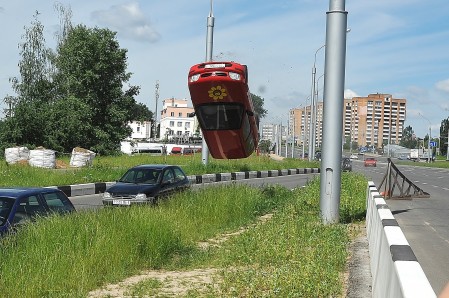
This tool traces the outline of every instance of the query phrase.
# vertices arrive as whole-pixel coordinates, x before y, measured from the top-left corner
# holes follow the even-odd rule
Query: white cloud
[[[435,84],[435,85],[438,91],[439,90],[446,92],[449,92],[449,79],[441,81],[440,81]]]
[[[354,91],[350,89],[346,89],[345,91],[344,89],[344,98],[347,99],[352,99],[354,97],[359,97],[359,95]]]
[[[153,26],[147,17],[146,18],[137,2],[132,2],[127,4],[111,6],[108,10],[102,10],[93,12],[92,17],[99,23],[107,26],[117,31],[119,35],[123,36],[123,37],[139,41],[151,42],[155,42],[159,40],[161,36]]]

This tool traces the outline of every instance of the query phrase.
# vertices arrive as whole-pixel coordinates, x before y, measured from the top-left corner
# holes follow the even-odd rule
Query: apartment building
[[[160,113],[160,139],[166,138],[171,139],[180,138],[184,138],[188,139],[188,137],[194,136],[197,130],[198,126],[197,117],[189,117],[189,114],[194,112],[194,108],[189,106],[187,99],[177,99],[171,98],[163,100],[163,105],[162,109]],[[198,129],[200,134],[201,134],[201,130]]]
[[[344,99],[343,129],[345,138],[351,140],[361,146],[369,145],[378,148],[382,147],[382,144],[399,144],[402,137],[406,115],[406,99],[393,98],[392,94],[377,94],[370,94],[366,97],[354,97],[351,99]],[[310,128],[311,106],[307,106],[290,110],[290,123],[288,133],[295,136],[297,145],[305,144],[308,148],[308,143]],[[323,102],[318,102],[317,108],[316,125],[316,136],[315,140],[317,148],[321,147],[322,137]]]
[[[366,97],[355,97],[351,99],[345,99],[344,102],[345,107],[344,112],[344,131],[345,137],[349,137],[349,139],[361,146],[369,145],[377,148],[381,148],[383,144],[399,144],[402,137],[406,115],[406,99],[393,98],[392,94],[377,94],[370,94]]]

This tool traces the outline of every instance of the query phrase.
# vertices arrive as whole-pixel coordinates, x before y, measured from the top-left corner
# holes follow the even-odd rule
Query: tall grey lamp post
[[[323,116],[323,135],[322,158],[320,172],[320,214],[324,224],[338,223],[339,219],[339,211],[341,188],[341,172],[343,107],[344,95],[347,21],[347,13],[345,10],[345,0],[329,0],[329,8],[326,19],[326,33],[325,70]]]
[[[430,164],[431,161],[431,144],[430,146],[431,138],[431,124],[430,120],[425,117],[420,113],[419,114],[420,116],[427,121],[428,121],[429,125],[429,133],[428,146],[428,150],[427,159]],[[424,143],[424,140],[423,141]]]
[[[318,51],[325,47],[325,44],[324,44],[316,50],[314,57],[314,63],[312,69],[312,78],[311,99],[311,113],[309,139],[309,148],[308,157],[309,161],[313,161],[315,143],[316,127],[316,100],[315,95],[316,73],[316,59]]]
[[[319,127],[321,126],[317,125],[318,120],[318,116],[317,112],[318,108],[318,102],[319,98],[318,95],[319,85],[319,81],[323,76],[324,78],[324,74],[322,74],[322,75],[317,78],[319,79],[316,79],[315,98],[315,107],[314,111],[315,117],[314,134],[313,139],[316,140],[317,140],[317,134],[316,130],[317,126]],[[312,148],[312,154],[314,158],[315,156],[317,143],[313,141]],[[319,145],[321,143],[319,142],[318,142]]]
[[[210,3],[210,10],[209,14],[207,18],[207,28],[206,49],[206,62],[208,62],[212,61],[213,43],[214,18],[213,13],[213,0],[211,0]],[[202,162],[205,166],[206,165],[208,164],[209,154],[209,150],[207,146],[207,144],[203,135],[202,144]]]

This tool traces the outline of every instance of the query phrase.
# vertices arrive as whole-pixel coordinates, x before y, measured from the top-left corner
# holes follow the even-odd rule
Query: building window
[[[139,125],[136,129],[137,132],[140,132],[140,128]]]
[[[185,124],[185,128],[190,128],[190,122],[186,122]]]
[[[171,112],[170,116],[173,117],[174,117],[174,112]]]
[[[179,112],[178,115],[180,117],[182,117],[182,112]]]
[[[177,127],[182,127],[182,122],[180,121],[178,122],[177,123]]]
[[[170,121],[170,127],[174,127],[174,121]]]

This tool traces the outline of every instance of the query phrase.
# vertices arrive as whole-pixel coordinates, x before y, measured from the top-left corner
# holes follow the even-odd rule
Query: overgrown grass
[[[15,234],[1,240],[0,263],[0,293],[6,297],[86,297],[88,292],[105,284],[121,280],[144,269],[210,267],[223,268],[220,289],[210,288],[206,296],[267,297],[334,297],[342,294],[342,281],[341,274],[344,270],[349,236],[346,222],[361,219],[364,210],[366,179],[360,175],[343,173],[342,190],[352,186],[352,191],[342,192],[341,203],[341,224],[322,225],[319,216],[319,181],[315,180],[306,188],[290,191],[281,187],[271,187],[259,189],[241,185],[219,186],[180,194],[156,207],[107,208],[92,212],[80,212],[66,216],[55,216],[38,219],[35,223],[21,227]],[[275,210],[274,218],[265,224],[259,224],[240,235],[232,238],[221,247],[203,251],[197,247],[198,242],[256,221],[256,217]],[[134,289],[140,295],[149,294],[159,286],[152,281]]]
[[[116,156],[96,157],[91,167],[75,168],[51,169],[36,168],[21,164],[9,165],[3,160],[0,161],[0,186],[44,186],[65,185],[98,182],[116,181],[127,169],[133,166],[141,164],[173,164],[180,165],[185,171],[187,175],[255,170],[270,170],[294,168],[315,167],[320,165],[316,162],[310,162],[292,159],[285,159],[282,161],[275,161],[266,156],[252,156],[246,159],[234,160],[217,160],[211,159],[207,165],[202,164],[200,154],[189,156],[160,156],[138,155],[129,156],[127,155]],[[69,160],[67,157],[59,160],[62,164],[69,165]]]

